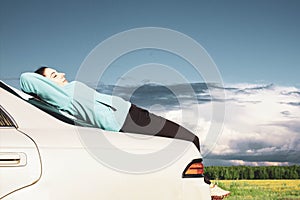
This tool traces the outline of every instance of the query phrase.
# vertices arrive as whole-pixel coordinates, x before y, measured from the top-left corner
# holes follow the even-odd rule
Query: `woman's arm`
[[[37,95],[43,100],[52,105],[60,109],[71,103],[71,99],[61,86],[58,85],[47,78],[40,75],[36,73],[26,72],[21,75],[20,80],[20,85],[22,90],[27,93],[33,93]]]

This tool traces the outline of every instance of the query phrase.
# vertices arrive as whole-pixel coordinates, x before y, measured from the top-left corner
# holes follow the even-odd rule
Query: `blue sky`
[[[4,0],[0,0],[0,79],[16,87],[20,73],[33,70],[42,65],[53,66],[68,73],[68,79],[74,79],[80,65],[91,50],[101,42],[113,35],[133,28],[146,27],[162,27],[178,31],[191,37],[204,47],[218,67],[225,83],[274,83],[280,85],[288,85],[300,87],[299,79],[300,69],[300,0],[244,0],[180,1],[168,0],[161,1],[157,0],[149,1],[138,0],[126,1],[78,0],[72,1]]]

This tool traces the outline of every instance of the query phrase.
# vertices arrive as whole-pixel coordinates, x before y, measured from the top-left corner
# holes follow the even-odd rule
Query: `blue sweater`
[[[81,82],[75,81],[69,83],[64,86],[60,86],[44,76],[34,73],[27,72],[22,74],[20,78],[20,82],[21,88],[24,92],[37,94],[41,99],[54,106],[61,111],[65,111],[77,118],[91,124],[96,127],[112,131],[118,131],[122,128],[131,105],[131,103],[118,97],[99,93]]]

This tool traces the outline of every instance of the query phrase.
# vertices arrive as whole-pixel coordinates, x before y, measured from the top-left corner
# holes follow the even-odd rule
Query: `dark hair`
[[[39,68],[35,71],[34,72],[43,76],[44,76],[44,72],[46,68],[47,68],[49,67],[43,66]]]

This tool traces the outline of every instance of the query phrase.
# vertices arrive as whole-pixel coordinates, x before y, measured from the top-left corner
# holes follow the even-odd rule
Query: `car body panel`
[[[203,182],[203,178],[182,178],[182,173],[190,160],[202,157],[196,147],[190,142],[174,139],[151,136],[145,136],[129,133],[121,133],[106,131],[100,129],[76,126],[65,123],[44,112],[15,95],[1,88],[1,106],[12,116],[18,127],[8,131],[13,133],[10,139],[1,140],[5,129],[0,129],[0,151],[6,148],[15,149],[25,145],[18,143],[18,136],[20,140],[28,138],[28,149],[35,152],[24,152],[29,155],[34,154],[34,161],[26,160],[29,167],[32,161],[35,168],[31,168],[27,174],[35,180],[29,187],[25,187],[6,196],[3,200],[11,199],[18,200],[48,200],[81,200],[87,198],[91,200],[102,199],[170,199],[174,200],[189,199],[210,199],[209,186]],[[9,168],[0,167],[0,180],[7,175],[1,171]],[[178,154],[178,148],[185,147],[183,151]],[[15,181],[18,176],[12,176],[11,182]],[[174,158],[164,163],[168,156]],[[2,182],[2,186],[7,184]]]
[[[39,180],[42,172],[41,167],[41,163],[38,150],[34,142],[26,135],[18,131],[14,128],[0,128],[1,133],[0,138],[0,198],[16,190],[29,186],[33,184]]]

